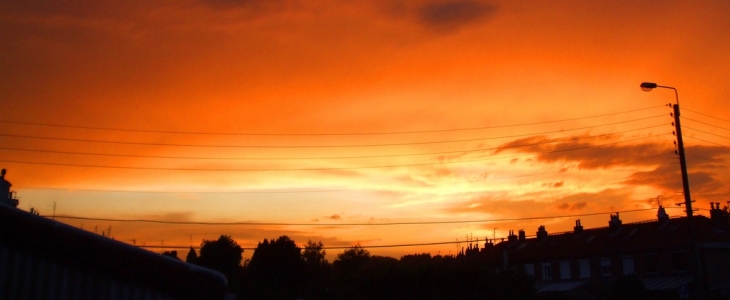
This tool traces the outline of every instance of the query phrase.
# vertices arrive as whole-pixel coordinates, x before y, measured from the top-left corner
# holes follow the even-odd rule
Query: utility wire
[[[460,150],[402,154],[374,155],[352,156],[314,157],[208,157],[174,156],[139,155],[129,154],[111,154],[88,152],[45,150],[22,148],[0,147],[0,150],[19,151],[42,153],[80,155],[115,157],[144,158],[163,159],[179,159],[202,160],[265,160],[269,161],[274,160],[314,160],[337,159],[352,159],[375,158],[400,157],[417,156],[433,155],[454,154],[458,153],[463,154],[493,150],[533,146],[563,142],[611,136],[625,133],[644,130],[662,126],[657,124],[656,126],[644,127],[641,128],[603,134],[584,137],[560,138],[545,142],[508,146],[504,146],[466,150]]]
[[[335,133],[232,133],[210,132],[172,131],[148,130],[131,129],[104,127],[80,126],[76,126],[56,124],[25,122],[5,120],[0,120],[0,123],[10,124],[65,128],[95,130],[132,132],[154,133],[175,134],[208,135],[235,136],[343,136],[366,135],[391,135],[402,134],[425,133],[450,132],[514,127],[554,123],[595,118],[599,117],[615,115],[654,109],[662,106],[654,106],[645,108],[631,110],[612,113],[582,117],[540,122],[523,123],[506,125],[489,126],[465,128],[445,129],[410,131],[376,132]]]
[[[225,191],[221,192],[199,191],[144,191],[122,190],[104,190],[82,189],[60,188],[30,187],[18,187],[15,189],[40,190],[65,191],[82,192],[111,192],[134,193],[176,194],[239,194],[272,194],[295,193],[308,193],[339,192],[364,191],[402,188],[425,188],[421,185],[413,185],[411,186],[401,186],[386,188],[371,188],[349,189],[331,189],[309,190],[277,190],[273,191],[269,190],[261,191]],[[452,184],[473,183],[477,182],[512,179],[554,174],[560,174],[565,172],[559,171],[552,172],[534,173],[529,174],[472,180],[438,183],[435,185]],[[613,163],[623,163],[631,161],[638,160],[664,155],[670,152],[660,153],[642,157],[638,157],[631,159]],[[533,154],[527,156],[536,156],[542,154]],[[604,167],[610,164],[605,164]]]
[[[720,118],[706,114],[695,111],[690,109],[684,108],[682,109],[686,111],[687,111],[708,117],[722,121],[730,123],[730,120],[728,120]]]
[[[711,135],[723,138],[730,139],[730,137],[728,137],[716,134],[701,130],[686,126],[683,126],[684,128],[700,132]]]
[[[397,143],[371,144],[352,144],[330,145],[272,145],[268,146],[260,145],[217,145],[195,144],[156,143],[115,141],[65,138],[46,137],[30,135],[0,134],[0,136],[9,137],[34,139],[62,141],[114,144],[156,146],[196,147],[211,148],[252,148],[267,149],[290,148],[298,149],[309,148],[346,148],[369,147],[402,146],[435,144],[467,142],[479,141],[520,137],[572,131],[626,123],[655,118],[665,116],[663,115],[656,116],[648,117],[598,125],[562,130],[506,136],[452,140],[425,141],[421,142]]]
[[[696,120],[690,118],[682,117],[682,119],[684,119],[695,122],[699,123],[713,127],[721,129],[730,131],[730,128],[721,127],[719,126],[704,122]]]
[[[119,166],[97,165],[72,164],[62,163],[46,163],[25,161],[0,159],[1,162],[37,165],[58,166],[75,167],[96,168],[119,169],[146,170],[186,171],[209,171],[232,172],[258,172],[281,171],[317,171],[340,170],[371,169],[384,168],[407,167],[424,166],[462,163],[500,159],[500,158],[489,157],[491,158],[486,158],[465,160],[428,163],[400,164],[398,165],[386,165],[372,166],[350,167],[316,168],[291,168],[269,169],[215,169],[193,168],[173,168],[151,167],[137,167]],[[604,146],[609,145],[646,139],[656,137],[654,136],[639,138],[598,145],[569,149],[556,150],[555,152],[559,152],[579,150]]]
[[[688,138],[701,141],[704,142],[716,145],[727,148],[730,148],[730,146],[722,144],[709,141],[702,139],[689,136],[684,136],[687,138]]]
[[[433,221],[368,223],[302,223],[268,222],[203,222],[181,221],[171,221],[144,219],[125,219],[103,218],[84,217],[63,215],[54,215],[58,219],[63,219],[93,221],[118,222],[125,223],[149,223],[179,225],[194,225],[241,226],[384,226],[407,225],[424,225],[447,224],[482,223],[517,221],[568,218],[601,215],[613,213],[627,213],[654,210],[658,208],[646,208],[644,209],[638,209],[619,211],[614,211],[595,213],[589,213],[569,215],[542,216],[534,217],[509,218],[493,219],[464,220],[448,221]],[[43,216],[47,218],[50,216]]]

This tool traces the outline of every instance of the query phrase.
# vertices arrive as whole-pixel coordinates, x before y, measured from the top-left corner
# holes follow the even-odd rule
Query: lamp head
[[[648,82],[643,82],[640,84],[640,88],[644,91],[648,91],[646,92],[653,90],[651,89],[657,88],[657,84],[656,83]]]

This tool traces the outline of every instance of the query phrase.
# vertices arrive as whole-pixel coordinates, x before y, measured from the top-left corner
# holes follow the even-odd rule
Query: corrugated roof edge
[[[168,257],[93,233],[12,207],[0,205],[0,234],[7,243],[11,239],[46,255],[80,265],[87,265],[91,268],[102,267],[113,270],[122,276],[142,277],[151,281],[155,281],[171,286],[179,285],[185,282],[192,282],[187,286],[177,286],[183,289],[193,289],[197,287],[217,287],[224,293],[227,286],[227,278],[219,272]],[[15,243],[13,247],[22,247],[22,245]]]

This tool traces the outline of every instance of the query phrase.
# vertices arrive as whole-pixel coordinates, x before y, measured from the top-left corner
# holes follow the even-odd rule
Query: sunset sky
[[[326,247],[371,246],[449,242],[507,236],[509,229],[533,235],[541,224],[551,233],[571,230],[577,218],[587,228],[607,226],[610,212],[648,209],[620,214],[624,223],[654,219],[658,202],[670,208],[671,217],[685,214],[675,204],[684,200],[668,103],[675,103],[674,91],[665,88],[643,93],[638,86],[644,80],[678,88],[692,194],[698,208],[709,209],[709,202],[730,202],[730,1],[287,1],[186,0],[180,1],[2,1],[0,7],[0,167],[4,168],[23,209],[36,208],[44,215],[59,215],[99,218],[202,222],[287,223],[223,225],[133,223],[68,219],[59,221],[99,233],[111,226],[113,238],[138,245],[191,246],[227,233],[247,249],[262,240],[287,235],[302,246],[308,240],[321,240]],[[372,254],[398,257],[411,253],[454,254],[457,244],[429,246],[370,248]]]

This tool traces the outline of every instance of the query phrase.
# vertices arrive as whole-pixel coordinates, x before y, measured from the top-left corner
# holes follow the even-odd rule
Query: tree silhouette
[[[334,269],[338,272],[342,272],[346,274],[352,274],[360,270],[360,269],[370,258],[370,253],[366,250],[361,247],[358,242],[358,244],[348,249],[337,255],[337,258],[334,262]]]
[[[204,240],[201,244],[200,255],[198,258],[198,264],[201,266],[220,271],[229,278],[239,271],[243,250],[230,236],[225,235],[221,235],[218,240]]]
[[[307,266],[319,266],[324,265],[328,263],[325,257],[326,253],[327,252],[323,249],[323,245],[321,241],[315,243],[309,239],[303,251],[302,256]]]
[[[333,268],[335,283],[337,287],[335,291],[336,296],[342,298],[356,298],[363,297],[363,292],[361,288],[362,268],[370,259],[370,253],[358,244],[337,255],[337,259],[333,262]]]
[[[192,246],[191,246],[189,251],[186,257],[186,262],[196,264],[198,264],[198,256],[196,252]]]
[[[286,236],[282,236],[277,239],[269,241],[266,239],[258,244],[248,265],[249,285],[252,298],[260,298],[266,295],[276,299],[290,299],[301,296],[305,275],[305,266],[301,254],[301,250],[292,239]]]
[[[325,257],[326,252],[321,241],[315,242],[308,240],[307,244],[304,249],[302,255],[306,269],[307,277],[307,285],[305,291],[305,296],[316,298],[324,298],[326,295],[328,280],[331,274],[331,266]]]

